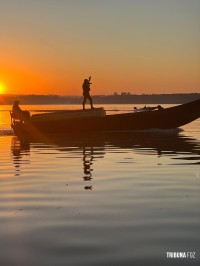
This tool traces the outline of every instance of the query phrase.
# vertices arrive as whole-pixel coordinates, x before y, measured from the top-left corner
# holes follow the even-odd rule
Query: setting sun
[[[0,83],[0,94],[3,94],[5,91],[5,84],[1,82]]]

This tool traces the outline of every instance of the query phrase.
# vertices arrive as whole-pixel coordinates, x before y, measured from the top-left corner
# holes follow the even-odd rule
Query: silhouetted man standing
[[[85,110],[85,104],[87,99],[89,99],[91,107],[92,110],[94,108],[93,105],[92,97],[90,95],[90,83],[91,77],[90,75],[89,79],[84,79],[83,86],[82,84],[83,91],[83,95],[84,99],[83,100],[83,110]]]

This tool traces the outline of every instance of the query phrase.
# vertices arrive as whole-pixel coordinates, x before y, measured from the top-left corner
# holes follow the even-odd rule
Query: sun
[[[6,88],[5,84],[4,83],[0,81],[0,94],[3,94],[5,92]]]

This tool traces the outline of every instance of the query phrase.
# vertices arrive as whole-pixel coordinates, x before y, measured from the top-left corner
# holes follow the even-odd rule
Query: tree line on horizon
[[[93,95],[92,97],[95,104],[179,104],[195,100],[200,99],[200,93],[166,94],[147,94],[137,95],[125,92],[120,93],[122,94],[115,93],[112,95]],[[19,100],[21,104],[82,104],[82,96],[71,96],[49,95],[0,95],[0,105],[12,105],[15,100]]]

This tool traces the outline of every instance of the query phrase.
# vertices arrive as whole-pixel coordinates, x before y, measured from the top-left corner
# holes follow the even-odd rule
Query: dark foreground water
[[[77,265],[92,266],[155,265],[200,265],[200,125],[199,120],[179,130],[160,132],[145,132],[102,134],[78,137],[69,137],[63,136],[27,142],[20,142],[9,129],[9,118],[7,112],[0,112],[0,125],[1,129],[0,146],[0,266],[72,266]],[[167,252],[185,252],[188,258],[167,258]],[[129,107],[124,106],[120,109],[125,109]]]

